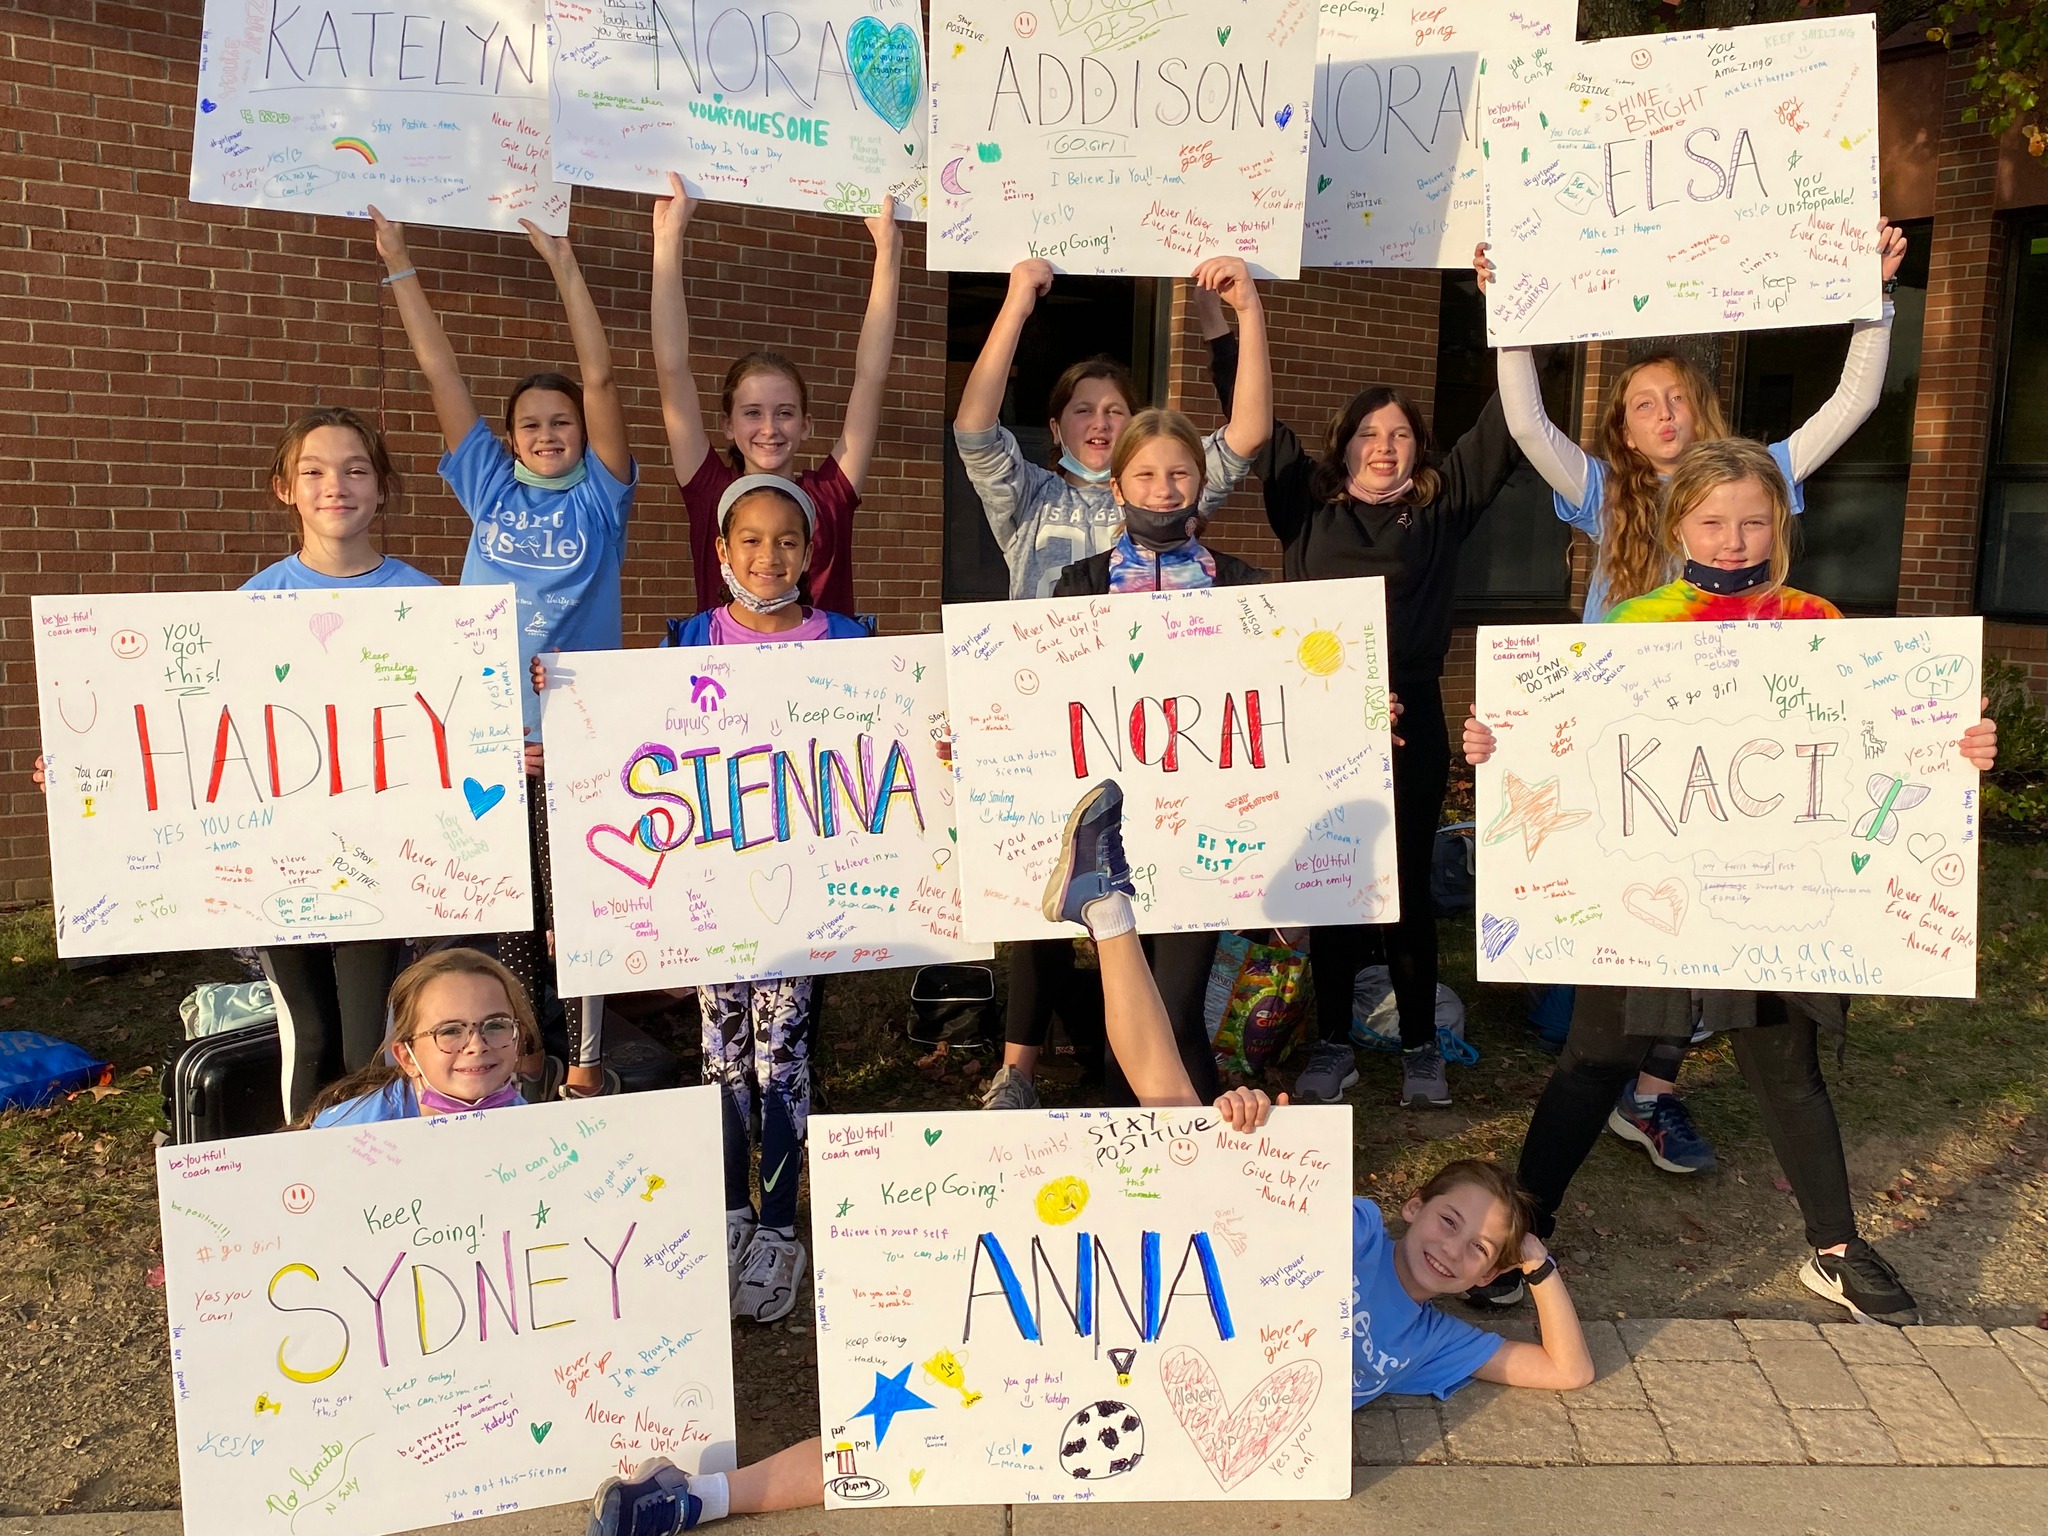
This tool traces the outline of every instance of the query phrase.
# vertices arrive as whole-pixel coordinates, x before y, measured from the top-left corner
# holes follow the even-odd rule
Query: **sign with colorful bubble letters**
[[[1257,6],[1238,0],[1019,0],[998,7],[933,4],[929,266],[934,270],[1006,271],[1021,260],[1040,257],[1064,274],[1185,276],[1207,256],[1237,255],[1261,278],[1298,277],[1317,24],[1315,0],[1277,0]]]
[[[721,1190],[701,1173],[722,1158],[717,1089],[694,1088],[160,1148],[157,1166],[181,1488],[189,1536],[271,1531],[307,1536],[372,1536],[587,1499],[599,1481],[661,1455],[687,1470],[730,1470],[736,1459]]]
[[[548,101],[549,65],[545,0],[437,0],[437,4],[383,8],[337,3],[277,4],[270,0],[205,0],[190,186],[193,201],[365,218],[371,203],[393,219],[446,226],[517,231],[524,218],[557,235],[568,227],[571,189],[553,178]]]
[[[1524,71],[1512,96],[1490,89],[1485,113],[1487,229],[1498,277],[1487,293],[1488,339],[1495,346],[1818,325],[1877,318],[1881,311],[1876,47],[1873,19],[1863,15],[1699,32],[1622,37],[1560,49]]]
[[[1072,806],[1098,779],[1116,779],[1125,795],[1122,836],[1137,888],[1137,923],[1142,932],[1397,920],[1384,593],[1380,578],[946,606],[943,619],[960,796],[961,887],[969,936],[997,942],[1076,933],[1046,921],[1040,904]]]
[[[815,1223],[819,1396],[827,1507],[1228,1499],[1342,1499],[1350,1493],[1351,1124],[1348,1109],[1278,1109],[1264,1128],[1240,1137],[1207,1108],[818,1116],[811,1121],[810,1174]]]
[[[47,792],[58,952],[65,957],[504,931],[530,925],[531,897],[512,588],[482,587],[106,594],[33,599],[34,647]]]
[[[1423,8],[1322,0],[1302,265],[1468,268],[1476,242],[1485,239],[1483,120],[1489,103],[1509,115],[1517,111],[1519,80],[1572,46],[1577,16],[1573,0],[1453,0]]]
[[[1978,776],[1957,751],[1962,732],[1979,718],[1981,620],[1952,618],[1481,628],[1478,643],[1477,713],[1495,729],[1500,749],[1477,775],[1479,978],[1485,981],[1974,997],[1980,818]]]
[[[566,993],[611,993],[712,982],[900,967],[989,957],[989,946],[962,942],[958,887],[942,644],[935,635],[880,639],[589,653],[550,658],[545,721],[559,987]]]
[[[712,200],[854,215],[875,214],[883,197],[894,195],[899,218],[923,218],[928,118],[921,12],[915,0],[555,0],[555,171],[566,182],[649,192],[664,191],[668,172],[679,172],[693,195]]]

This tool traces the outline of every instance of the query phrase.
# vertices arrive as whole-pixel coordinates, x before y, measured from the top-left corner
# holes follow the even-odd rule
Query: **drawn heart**
[[[1332,183],[1332,179],[1327,175],[1319,175],[1318,178],[1317,190],[1318,194],[1324,192]]]
[[[902,132],[911,119],[922,89],[921,54],[918,32],[905,22],[890,26],[871,16],[860,16],[846,33],[845,56],[861,95],[871,108],[897,132]]]
[[[935,1145],[943,1133],[942,1129],[926,1129],[923,1133],[924,1139],[927,1146]]]
[[[1645,307],[1649,301],[1649,295],[1632,296],[1632,301],[1636,312],[1640,313]]]
[[[1910,854],[1917,862],[1925,864],[1945,849],[1946,840],[1944,835],[1937,833],[1911,834],[1907,839],[1907,847]]]
[[[276,665],[273,669],[276,679],[281,682],[286,678],[291,668],[290,663]]]
[[[1853,873],[1861,874],[1871,860],[1872,855],[1867,853],[1852,853],[1850,856]]]
[[[977,157],[983,163],[998,163],[1003,155],[999,143],[987,142],[977,143]]]
[[[1022,1443],[1020,1446],[1021,1453],[1027,1455],[1033,1450],[1033,1443]]]
[[[1285,105],[1274,114],[1274,119],[1277,126],[1283,130],[1291,119],[1292,113],[1291,103]]]
[[[780,922],[787,913],[793,894],[793,872],[791,866],[783,864],[771,871],[753,870],[750,876],[750,891],[757,908],[772,922]]]
[[[1144,659],[1144,653],[1132,653],[1127,657],[1131,669],[1134,673],[1138,670]]]
[[[202,98],[200,105],[200,110],[204,113],[210,113],[217,110],[218,104],[206,98]]]
[[[1674,877],[1663,881],[1653,888],[1643,882],[1632,885],[1623,892],[1623,907],[1630,913],[1651,926],[1671,935],[1678,934],[1688,907],[1688,894],[1683,884]]]
[[[948,826],[948,832],[949,840],[957,843],[957,828]]]
[[[474,777],[466,777],[463,782],[463,792],[473,820],[479,820],[505,797],[507,790],[503,784],[487,787]]]
[[[1481,917],[1480,936],[1483,950],[1488,960],[1497,959],[1513,941],[1519,930],[1519,919],[1497,917],[1491,914],[1486,914]]]
[[[917,1491],[926,1474],[926,1469],[910,1468],[908,1474],[911,1488],[913,1492]]]
[[[529,1430],[535,1443],[538,1444],[544,1441],[552,1426],[552,1421],[529,1424]]]
[[[1311,1360],[1277,1368],[1254,1387],[1234,1409],[1226,1404],[1221,1383],[1207,1360],[1192,1347],[1175,1346],[1165,1351],[1160,1362],[1160,1380],[1172,1411],[1222,1491],[1228,1492],[1262,1467],[1304,1423],[1319,1394],[1322,1368]]]
[[[1216,28],[1216,34],[1219,46],[1226,45],[1233,29],[1229,25]]]
[[[651,889],[666,858],[666,853],[651,855],[653,863],[643,874],[636,864],[624,862],[621,857],[614,857],[598,846],[599,837],[614,839],[625,846],[627,856],[643,861],[651,856],[639,843],[632,833],[607,825],[597,825],[586,832],[586,847],[592,855],[616,869],[643,887]]]

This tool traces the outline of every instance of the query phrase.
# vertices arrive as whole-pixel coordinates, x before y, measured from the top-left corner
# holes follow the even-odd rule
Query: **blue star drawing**
[[[851,1417],[869,1416],[875,1426],[875,1442],[878,1448],[884,1441],[893,1419],[898,1413],[922,1409],[931,1409],[935,1406],[908,1389],[907,1382],[912,1366],[908,1364],[892,1378],[876,1371],[873,1394],[868,1402],[854,1412]]]

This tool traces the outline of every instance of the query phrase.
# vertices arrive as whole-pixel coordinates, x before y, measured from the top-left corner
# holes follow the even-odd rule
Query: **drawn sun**
[[[1354,670],[1348,661],[1347,643],[1341,632],[1341,626],[1322,627],[1319,621],[1313,621],[1307,630],[1296,630],[1288,626],[1274,632],[1279,635],[1295,637],[1294,659],[1301,668],[1306,679],[1321,681],[1327,691],[1332,680],[1345,671]]]

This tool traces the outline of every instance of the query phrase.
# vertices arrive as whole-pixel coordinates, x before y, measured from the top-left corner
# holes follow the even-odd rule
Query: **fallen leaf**
[[[109,1096],[121,1094],[124,1090],[104,1085],[93,1085],[89,1090],[95,1102],[100,1101]]]
[[[162,1288],[165,1283],[165,1273],[163,1264],[156,1264],[149,1269],[146,1277],[148,1285],[153,1288]]]
[[[1792,1187],[1789,1181],[1781,1176],[1775,1176],[1772,1181],[1774,1188],[1783,1193],[1792,1193]]]

